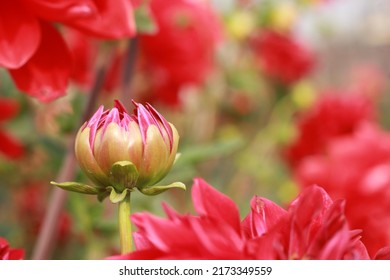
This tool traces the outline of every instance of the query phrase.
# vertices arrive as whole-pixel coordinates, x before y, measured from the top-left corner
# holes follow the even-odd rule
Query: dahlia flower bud
[[[133,114],[129,115],[124,107],[119,101],[115,101],[115,107],[105,111],[102,105],[93,116],[80,129],[76,137],[75,148],[76,157],[83,171],[96,185],[92,187],[83,184],[70,182],[59,184],[54,182],[53,184],[68,190],[90,194],[97,194],[99,199],[103,199],[110,194],[111,201],[116,202],[126,196],[127,191],[131,191],[135,188],[148,195],[155,195],[173,187],[186,188],[182,183],[176,183],[166,186],[152,186],[164,178],[171,168],[175,160],[179,138],[176,128],[169,122],[149,104],[144,105],[134,102],[135,108]]]

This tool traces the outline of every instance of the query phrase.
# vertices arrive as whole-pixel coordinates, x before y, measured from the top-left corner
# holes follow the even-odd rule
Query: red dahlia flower
[[[24,257],[24,251],[21,249],[14,249],[10,248],[8,243],[5,239],[0,237],[0,260],[22,260]]]
[[[285,84],[290,84],[295,82],[310,73],[313,68],[314,68],[315,60],[313,53],[300,43],[294,40],[292,36],[270,31],[262,31],[253,37],[252,45],[256,55],[258,63],[264,72],[271,77]]]
[[[164,205],[168,219],[163,219],[146,213],[134,214],[131,218],[139,230],[134,234],[137,251],[126,255],[110,257],[113,259],[301,259],[305,258],[314,259],[368,259],[364,245],[359,240],[358,231],[350,231],[344,215],[344,203],[340,201],[333,202],[322,188],[312,187],[304,192],[285,210],[272,202],[264,198],[256,197],[251,202],[252,210],[248,216],[240,223],[238,208],[231,199],[217,191],[200,179],[196,179],[192,189],[194,205],[198,215],[180,215]]]
[[[366,124],[360,126],[352,135],[332,140],[328,145],[325,154],[306,158],[296,168],[295,175],[300,185],[306,187],[314,183],[321,184],[334,199],[342,198],[346,200],[346,216],[351,227],[363,229],[362,239],[372,257],[382,246],[390,244],[390,133],[382,131],[373,125]]]
[[[17,159],[23,156],[24,152],[24,148],[21,142],[13,136],[7,132],[0,128],[0,152],[10,159]],[[19,104],[14,100],[7,98],[0,98],[0,122],[3,122],[13,117],[18,113],[19,109]]]
[[[292,202],[287,211],[284,210],[272,202],[265,199],[256,197],[251,201],[252,211],[243,221],[242,226],[244,230],[244,234],[251,239],[249,248],[257,258],[266,259],[368,259],[368,255],[364,246],[359,240],[360,230],[350,231],[344,213],[344,201],[341,200],[333,202],[326,192],[321,188],[316,186],[312,186],[303,192]]]
[[[59,31],[52,24],[58,22],[81,31],[89,35],[107,39],[113,39],[134,36],[135,30],[131,3],[127,0],[119,0],[114,2],[106,0],[84,0],[80,1],[70,0],[51,1],[39,0],[16,0],[12,1],[2,1],[0,5],[0,66],[8,69],[17,87],[28,94],[42,101],[50,101],[64,94],[70,75],[72,64],[70,53]]]
[[[375,112],[373,103],[367,96],[355,94],[347,94],[343,92],[339,94],[329,92],[322,95],[313,107],[299,117],[298,122],[298,136],[290,146],[286,148],[285,155],[292,169],[305,157],[323,153],[328,143],[333,139],[339,137],[353,134],[362,122],[375,119]]]
[[[198,0],[150,0],[150,7],[158,28],[157,33],[152,35],[140,35],[140,45],[148,71],[148,78],[152,84],[152,93],[153,97],[169,104],[175,104],[177,101],[179,89],[184,85],[190,84],[195,85],[202,83],[205,79],[212,65],[212,56],[214,52],[221,33],[220,26],[216,15],[206,1]]]

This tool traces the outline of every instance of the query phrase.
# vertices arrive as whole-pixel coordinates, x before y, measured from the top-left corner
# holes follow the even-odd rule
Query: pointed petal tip
[[[117,108],[120,113],[127,113],[126,107],[124,105],[120,100],[116,99],[114,101],[114,107]]]

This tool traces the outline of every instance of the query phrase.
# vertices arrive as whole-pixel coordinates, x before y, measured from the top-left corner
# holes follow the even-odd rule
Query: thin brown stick
[[[125,57],[123,63],[121,81],[121,100],[124,105],[125,103],[125,106],[128,110],[128,107],[131,103],[129,99],[131,98],[130,86],[134,71],[138,49],[138,39],[139,38],[135,37],[131,39],[130,39],[126,50]]]
[[[53,188],[51,193],[47,210],[44,217],[44,221],[39,233],[37,241],[32,255],[32,259],[37,260],[41,260],[48,259],[54,250],[57,238],[57,231],[59,224],[59,217],[64,206],[67,196],[67,192],[59,188]],[[80,122],[80,126],[88,119],[93,112],[98,95],[102,88],[106,71],[106,66],[103,65],[98,68],[94,85],[89,93],[87,102]],[[74,141],[77,131],[67,147],[65,160],[55,181],[60,182],[69,181],[74,178],[76,167],[76,162],[74,152]]]

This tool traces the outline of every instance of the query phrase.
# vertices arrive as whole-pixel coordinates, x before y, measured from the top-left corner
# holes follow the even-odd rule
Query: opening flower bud
[[[119,101],[115,101],[115,107],[105,111],[102,105],[93,116],[80,129],[76,138],[75,151],[78,162],[85,173],[96,185],[102,191],[110,187],[114,188],[116,192],[137,188],[142,192],[148,194],[157,194],[159,191],[153,191],[153,187],[148,187],[155,184],[163,178],[171,168],[175,160],[179,138],[176,128],[169,122],[149,104],[143,105],[133,101],[135,108],[133,114],[129,115],[124,107]]]

